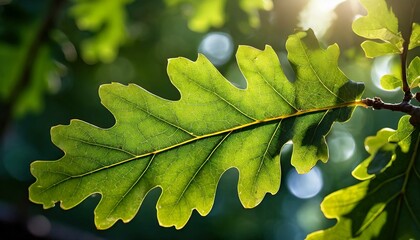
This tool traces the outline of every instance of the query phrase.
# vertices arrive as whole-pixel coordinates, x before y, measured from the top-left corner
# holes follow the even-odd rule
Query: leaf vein
[[[269,143],[268,143],[263,155],[262,155],[258,170],[257,169],[256,175],[254,178],[252,186],[252,192],[256,191],[255,190],[256,184],[256,182],[258,178],[264,162],[266,156],[273,140],[281,125],[282,121],[283,120],[280,120],[270,138]]]
[[[264,81],[277,95],[281,97],[284,101],[285,102],[296,111],[299,111],[299,109],[290,103],[283,94],[277,91],[277,89],[275,89],[273,85],[272,86],[263,75],[259,69],[258,68],[258,73]]]
[[[409,202],[408,201],[408,200],[405,196],[404,198],[404,202],[412,218],[419,229],[420,229],[420,220],[419,220],[414,212],[411,207]]]
[[[137,155],[127,150],[120,148],[111,146],[104,144],[93,142],[89,142],[89,141],[78,138],[77,138],[70,136],[65,136],[69,139],[83,143],[88,145],[105,148],[111,150],[120,151],[118,152],[123,152],[132,156],[136,156]]]
[[[137,104],[133,102],[121,97],[118,95],[111,92],[108,93],[112,95],[115,97],[116,97],[132,106],[133,106],[137,109],[142,111],[143,112],[159,121],[160,121],[175,128],[179,129],[191,136],[193,137],[197,137],[192,132],[170,122],[152,113],[147,109],[145,109],[141,107]],[[146,100],[145,102],[147,102]]]
[[[137,184],[147,171],[152,163],[156,155],[153,155],[150,159],[147,165],[143,171],[142,171],[140,175],[136,180],[127,190],[120,198],[118,201],[112,208],[107,215],[106,218],[110,218],[109,217],[115,210],[127,195]]]
[[[187,79],[191,82],[198,86],[204,90],[214,95],[220,99],[241,114],[247,118],[256,121],[257,119],[255,118],[250,116],[243,111],[241,110],[236,106],[232,103],[230,102],[226,99],[214,91],[212,91],[204,86],[200,84],[196,81],[195,81],[188,76],[182,73],[185,78]]]
[[[212,150],[205,160],[200,166],[194,174],[190,179],[186,186],[184,188],[177,200],[175,204],[175,205],[179,205],[178,204],[185,193],[190,186],[192,182],[196,177],[197,175],[207,163],[218,149],[225,140],[229,137],[232,132],[233,131],[229,132],[217,143],[217,144]]]
[[[304,46],[303,45],[302,41],[299,41],[301,47],[305,57],[312,72],[313,72],[317,79],[320,84],[335,97],[343,102],[344,102],[344,99],[343,99],[336,94],[330,89],[327,87],[320,77],[318,73],[314,68],[311,63],[307,52]]]

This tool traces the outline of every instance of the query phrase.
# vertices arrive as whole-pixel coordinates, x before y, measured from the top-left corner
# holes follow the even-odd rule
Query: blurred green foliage
[[[39,38],[38,33],[43,24],[42,13],[45,13],[44,8],[46,4],[40,4],[39,9],[40,13],[37,14],[33,9],[27,9],[12,5],[7,8],[9,14],[2,14],[0,17],[2,24],[0,28],[0,59],[4,60],[0,66],[1,79],[0,84],[0,101],[3,102],[13,101],[13,107],[10,114],[17,117],[23,116],[26,112],[39,112],[43,106],[43,95],[48,87],[46,79],[48,79],[48,73],[54,69],[54,65],[51,61],[51,53],[48,42],[39,43],[38,50],[34,50],[34,43]],[[19,93],[22,84],[25,84],[25,90]],[[27,69],[27,65],[31,65],[31,72]]]
[[[165,1],[169,7],[178,6],[181,10],[188,20],[188,25],[191,30],[199,32],[205,32],[214,27],[218,28],[222,27],[226,20],[230,15],[227,16],[225,11],[227,2],[227,0],[203,0],[199,1],[191,0],[165,0]],[[247,25],[255,28],[260,26],[259,10],[271,10],[273,6],[272,0],[238,0],[240,8],[248,15]]]
[[[80,0],[76,0],[71,8],[68,12],[75,18],[78,28],[81,30],[93,32],[93,35],[84,40],[81,44],[81,48],[83,59],[88,63],[95,63],[98,61],[102,61],[108,63],[114,61],[118,53],[118,48],[123,45],[127,38],[126,21],[126,6],[133,1],[131,0],[104,0],[100,1]]]
[[[346,161],[332,161],[326,165],[320,165],[325,181],[324,187],[316,197],[304,200],[297,198],[283,185],[277,195],[268,197],[256,209],[243,210],[236,194],[237,172],[229,171],[223,176],[218,188],[214,208],[206,219],[193,214],[191,222],[181,231],[158,226],[154,208],[159,192],[154,190],[146,199],[139,213],[130,224],[117,223],[114,229],[96,232],[93,222],[93,208],[98,202],[98,197],[91,197],[75,209],[64,211],[58,208],[46,211],[28,201],[27,187],[34,181],[29,172],[29,162],[40,159],[56,159],[64,155],[51,143],[49,130],[51,126],[68,123],[70,119],[78,118],[102,127],[111,127],[114,121],[111,114],[99,104],[98,89],[100,84],[114,82],[135,83],[160,96],[171,99],[179,99],[179,94],[169,82],[166,72],[167,59],[180,56],[196,60],[198,47],[206,32],[220,31],[231,35],[235,48],[240,44],[247,44],[263,50],[265,43],[270,45],[279,53],[282,64],[286,66],[284,47],[285,40],[298,24],[298,15],[308,1],[304,0],[289,1],[275,0],[270,11],[249,10],[260,24],[249,24],[250,14],[240,1],[226,0],[223,8],[224,24],[210,25],[204,32],[190,31],[190,19],[181,5],[172,6],[163,0],[115,1],[104,5],[109,7],[106,13],[100,11],[101,6],[94,10],[76,10],[79,3],[83,5],[85,1],[45,1],[16,0],[0,2],[0,120],[5,123],[1,126],[0,169],[0,229],[14,234],[15,238],[35,236],[27,228],[34,216],[44,215],[50,223],[50,230],[44,238],[66,239],[69,235],[81,238],[140,239],[301,239],[314,230],[330,226],[334,223],[324,219],[319,207],[322,198],[330,192],[354,183],[350,172],[363,159],[367,157],[363,144],[365,137],[376,134],[379,129],[386,127],[396,128],[401,114],[384,111],[357,109],[352,119],[347,124],[336,124],[333,130],[338,135],[344,132],[351,133],[356,145],[355,153]],[[386,92],[378,89],[379,82],[370,76],[375,70],[376,60],[365,59],[359,46],[361,39],[351,32],[351,23],[355,15],[363,12],[360,6],[349,0],[335,8],[338,17],[322,41],[326,44],[338,43],[341,49],[340,66],[346,75],[352,80],[365,82],[367,89],[364,96],[379,96],[390,102],[399,101],[401,92]],[[223,75],[241,77],[232,56],[229,61],[218,68]],[[89,17],[96,12],[96,27],[79,29],[78,17]],[[284,173],[291,171],[290,160],[290,151],[283,151],[282,169]],[[89,41],[105,41],[89,50],[92,54],[86,59],[84,48]],[[103,37],[102,30],[119,33],[119,36]],[[410,53],[410,59],[419,55],[418,48]],[[336,149],[330,149],[330,156],[339,156]],[[54,20],[52,25],[44,24],[50,16]],[[103,1],[94,1],[100,6]]]

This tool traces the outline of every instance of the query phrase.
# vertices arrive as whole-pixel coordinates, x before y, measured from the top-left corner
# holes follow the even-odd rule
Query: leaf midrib
[[[236,131],[260,124],[267,123],[308,114],[321,112],[340,108],[349,107],[366,106],[361,100],[355,100],[357,101],[350,102],[340,103],[336,105],[332,106],[310,109],[299,111],[289,114],[255,121],[227,129],[211,133],[198,136],[170,146],[153,151],[138,155],[112,164],[104,166],[94,170],[84,173],[76,175],[70,176],[67,180],[73,178],[79,178],[107,169],[126,163],[131,161],[140,159],[151,155],[155,155],[196,141],[207,138],[227,133]]]

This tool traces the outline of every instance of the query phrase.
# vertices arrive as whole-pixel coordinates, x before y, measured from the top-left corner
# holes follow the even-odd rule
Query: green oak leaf
[[[416,47],[420,46],[420,24],[416,23],[413,23],[412,29],[412,33],[410,37],[409,49],[412,49]]]
[[[386,129],[379,131],[377,135],[366,142],[366,146],[372,156],[360,164],[353,174],[366,180],[354,185],[331,194],[325,198],[321,205],[321,209],[327,218],[337,218],[337,224],[331,228],[310,234],[307,239],[420,239],[420,207],[418,203],[420,199],[420,192],[417,188],[420,182],[420,129],[412,126],[409,122],[410,116],[403,116],[400,121],[396,131]],[[383,148],[387,151],[391,151],[394,159],[392,164],[382,171],[376,171],[374,178],[366,175],[369,170],[369,166],[366,161],[373,158],[384,158],[376,161],[389,161],[389,154],[378,155],[378,151]]]
[[[186,224],[194,209],[203,216],[207,215],[212,207],[218,182],[224,172],[231,168],[239,170],[238,194],[243,207],[252,208],[259,204],[267,193],[274,194],[278,191],[281,179],[279,154],[283,145],[291,140],[293,144],[292,163],[300,173],[308,172],[319,160],[326,162],[329,156],[325,138],[334,121],[345,121],[349,119],[355,106],[363,105],[359,100],[364,88],[362,84],[349,81],[338,68],[339,47],[334,44],[322,50],[312,31],[295,33],[288,38],[286,45],[289,60],[296,72],[296,79],[289,81],[282,71],[278,57],[272,48],[268,46],[262,51],[246,46],[240,46],[236,55],[239,67],[247,81],[247,88],[239,89],[225,79],[209,61],[201,54],[195,62],[184,58],[169,59],[167,75],[180,92],[181,98],[176,101],[162,99],[133,84],[127,86],[116,83],[101,85],[99,92],[102,103],[115,116],[116,122],[112,128],[103,129],[79,120],[72,120],[70,125],[53,127],[51,131],[52,142],[66,153],[59,161],[37,161],[31,164],[31,173],[38,179],[29,187],[30,200],[51,209],[58,201],[63,209],[72,208],[94,193],[99,193],[102,197],[95,211],[95,224],[100,229],[110,228],[118,219],[126,223],[134,217],[148,192],[155,188],[163,189],[157,204],[158,221],[163,226],[174,226],[179,229]]]
[[[401,53],[401,49],[400,47],[393,44],[387,43],[380,43],[373,41],[369,40],[365,40],[367,41],[362,42],[361,46],[365,53],[365,56],[369,58],[373,58],[389,54],[399,54]]]
[[[76,0],[70,11],[71,15],[75,18],[77,25],[80,30],[84,30],[94,32],[93,36],[83,41],[81,46],[83,59],[88,63],[96,63],[97,61],[108,62],[112,62],[116,57],[118,53],[118,49],[126,40],[127,36],[125,24],[126,16],[125,6],[133,1],[131,0],[104,0],[100,1],[80,0]]]
[[[226,0],[203,0],[199,1],[193,0],[165,0],[166,4],[169,6],[174,6],[183,5],[187,6],[184,11],[188,18],[188,25],[191,30],[198,32],[206,32],[212,27],[220,28],[225,22],[226,17],[225,10],[226,4]],[[273,6],[272,0],[240,0],[239,4],[242,10],[246,12],[248,16],[250,26],[255,28],[260,26],[260,22],[258,12],[260,10],[271,10]]]
[[[400,54],[403,49],[403,38],[398,29],[398,20],[390,8],[389,10],[385,0],[360,0],[361,4],[365,7],[368,13],[367,16],[360,17],[353,22],[352,27],[353,31],[358,35],[368,39],[379,40],[379,42],[368,40],[362,43],[362,47],[367,57],[375,57],[390,54]]]
[[[374,177],[376,173],[382,172],[388,167],[389,167],[392,161],[395,160],[395,150],[398,144],[394,143],[391,143],[388,141],[389,137],[395,133],[395,130],[387,128],[378,131],[376,136],[367,137],[365,140],[365,147],[370,156],[366,159],[353,170],[352,174],[356,179],[361,180],[366,180]]]
[[[390,74],[385,74],[387,75],[382,76],[380,80],[381,87],[386,90],[393,90],[399,87],[401,87],[401,79],[395,76]]]
[[[419,87],[420,85],[420,57],[418,56],[416,56],[411,62],[407,70],[407,79],[409,87],[412,88]]]

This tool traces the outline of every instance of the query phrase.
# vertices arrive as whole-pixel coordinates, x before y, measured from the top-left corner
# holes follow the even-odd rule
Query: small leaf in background
[[[380,43],[373,41],[369,40],[365,40],[361,45],[361,46],[365,53],[366,57],[371,58],[373,58],[389,54],[400,54],[402,49],[392,44],[386,43]]]
[[[418,23],[413,23],[412,32],[411,37],[410,35],[410,39],[409,48],[410,50],[416,47],[420,46],[420,24]]]
[[[108,63],[113,61],[116,57],[118,53],[118,48],[126,41],[127,35],[125,23],[126,19],[126,5],[132,2],[132,0],[104,0],[100,1],[76,0],[70,12],[75,19],[79,29],[93,32],[93,36],[83,41],[81,45],[82,55],[83,59],[88,63],[95,63],[99,61]]]
[[[260,26],[260,19],[258,11],[261,10],[269,11],[273,8],[273,4],[272,0],[241,0],[240,3],[240,7],[248,14],[249,20],[249,25],[252,27],[256,28]]]
[[[407,70],[407,80],[410,88],[420,87],[420,57],[418,56],[416,56],[411,62]]]
[[[371,155],[366,159],[353,170],[352,174],[356,179],[361,180],[365,180],[369,179],[373,177],[378,173],[383,171],[388,164],[395,158],[395,149],[397,145],[388,141],[389,137],[395,133],[395,130],[387,128],[378,131],[376,136],[367,137],[365,141],[365,147],[366,151]]]
[[[188,18],[188,27],[192,30],[198,32],[204,32],[208,31],[212,27],[220,28],[224,24],[226,16],[224,10],[226,0],[205,0],[201,1],[187,0],[166,0],[166,3],[170,6],[185,5],[184,12]]]
[[[399,87],[401,87],[401,79],[398,78],[393,75],[388,74],[383,76],[382,76],[380,80],[380,83],[383,89],[388,90],[393,90]]]
[[[358,35],[368,39],[380,40],[380,42],[372,41],[368,40],[362,43],[362,47],[367,57],[375,57],[387,54],[401,53],[402,51],[403,38],[398,30],[398,21],[390,8],[389,10],[385,1],[385,0],[359,0],[366,9],[368,13],[367,16],[361,17],[354,21],[352,27],[353,31]]]
[[[385,90],[392,91],[398,88],[402,88],[402,82],[401,78],[402,74],[401,69],[401,65],[400,58],[396,56],[392,56],[388,55],[389,56],[385,56],[375,59],[374,64],[378,67],[381,62],[382,64],[382,71],[376,71],[376,72],[380,78],[380,83],[381,87]],[[374,67],[374,69],[378,69],[380,68],[376,67]],[[388,73],[384,75],[381,75],[385,73]]]
[[[100,193],[102,198],[95,210],[95,224],[100,229],[109,228],[120,219],[126,223],[135,216],[147,194],[154,188],[161,188],[162,192],[157,203],[158,222],[163,226],[174,226],[179,229],[186,224],[194,209],[203,216],[209,213],[213,205],[218,182],[224,172],[231,168],[239,170],[238,193],[242,205],[249,209],[259,204],[267,193],[274,194],[279,190],[281,177],[279,153],[283,145],[291,140],[293,144],[292,163],[300,174],[307,172],[320,160],[324,162],[328,161],[328,151],[325,138],[334,121],[345,121],[349,119],[364,89],[363,85],[349,81],[338,67],[339,48],[336,44],[322,50],[312,31],[291,34],[286,44],[289,60],[296,72],[296,80],[290,82],[282,71],[277,54],[268,45],[263,51],[242,45],[236,55],[239,67],[247,81],[246,89],[237,88],[224,78],[203,54],[194,62],[184,58],[170,59],[168,66],[168,76],[180,92],[181,98],[177,101],[162,99],[133,84],[126,86],[115,83],[100,86],[101,103],[115,116],[116,122],[112,128],[103,129],[79,120],[72,120],[70,125],[54,127],[51,132],[52,142],[66,154],[58,161],[37,161],[31,164],[31,172],[37,180],[30,188],[30,200],[47,208],[53,207],[57,201],[63,209],[72,208],[94,193]]]
[[[401,118],[396,132],[386,129],[378,132],[377,136],[368,139],[366,147],[373,155],[359,165],[354,172],[355,176],[366,180],[347,188],[342,189],[327,196],[321,204],[321,208],[327,218],[337,218],[337,224],[331,228],[310,234],[307,239],[420,239],[420,207],[418,203],[420,199],[420,192],[418,188],[420,180],[420,130],[409,123],[410,116],[405,116]],[[369,164],[365,161],[372,161],[376,158],[385,157],[374,161],[389,161],[389,154],[378,155],[382,150],[393,151],[392,164],[382,171],[375,173],[374,178],[365,174],[369,171]],[[386,138],[388,143],[384,142]]]

